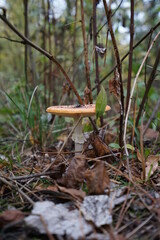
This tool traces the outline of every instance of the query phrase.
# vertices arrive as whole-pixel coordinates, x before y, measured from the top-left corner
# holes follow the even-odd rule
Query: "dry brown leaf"
[[[160,156],[157,156],[151,155],[147,158],[146,163],[146,170],[145,168],[146,174],[146,179],[152,175],[153,175],[153,173],[157,170],[158,166],[158,161],[160,161]]]
[[[24,219],[24,215],[21,211],[17,210],[8,210],[4,211],[1,215],[0,213],[0,227],[2,227],[9,223],[14,222],[16,222]]]
[[[85,178],[87,183],[88,191],[89,194],[103,194],[105,189],[108,188],[109,188],[109,177],[107,173],[107,171],[104,162],[96,162],[93,169],[88,169],[85,174]]]
[[[88,104],[89,102],[89,96],[91,92],[91,91],[88,87],[87,85],[84,90],[84,100],[85,104]]]
[[[91,142],[96,154],[98,157],[103,156],[110,153],[109,149],[107,149],[105,145],[103,143],[101,139],[96,135],[92,135],[91,140]]]
[[[82,158],[73,158],[70,163],[65,173],[64,174],[61,179],[57,180],[57,183],[66,187],[71,188],[75,188],[79,187],[82,182],[83,182],[84,178],[84,173],[87,167],[85,157],[84,159],[82,155]]]
[[[120,83],[118,70],[116,69],[114,74],[114,78],[110,80],[109,81],[109,89],[110,93],[113,93],[116,98],[119,98],[120,94]]]
[[[71,188],[66,188],[61,186],[57,186],[60,191],[64,193],[66,193],[72,196],[73,198],[74,199],[80,201],[81,203],[86,195],[84,191]]]
[[[141,163],[143,159],[142,160],[142,156],[139,150],[137,149],[136,148],[137,156],[138,159]]]

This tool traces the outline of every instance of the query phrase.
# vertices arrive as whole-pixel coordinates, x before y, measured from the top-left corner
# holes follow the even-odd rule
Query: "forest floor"
[[[1,154],[0,169],[0,240],[19,239],[101,239],[114,239],[118,240],[129,239],[153,239],[157,240],[160,239],[160,167],[158,163],[160,159],[158,144],[154,145],[154,152],[150,153],[146,161],[145,169],[148,174],[144,182],[143,177],[143,158],[138,150],[130,150],[129,169],[128,169],[125,156],[122,158],[121,154],[118,149],[111,149],[107,147],[109,142],[113,142],[115,136],[110,132],[106,132],[100,136],[92,134],[88,137],[83,153],[75,156],[73,143],[70,139],[62,150],[62,146],[66,138],[67,134],[63,134],[55,144],[44,150],[37,147],[28,148],[18,157],[12,161]],[[144,143],[144,147],[147,143],[147,149],[152,149],[154,137],[153,131],[148,135],[148,139]]]

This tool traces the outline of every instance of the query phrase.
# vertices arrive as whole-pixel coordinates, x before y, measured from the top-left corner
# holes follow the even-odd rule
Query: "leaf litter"
[[[31,229],[35,229],[41,238],[42,235],[50,233],[54,236],[60,236],[64,239],[126,239],[122,237],[131,233],[136,237],[144,236],[144,232],[148,234],[148,239],[151,239],[150,228],[158,229],[160,207],[158,199],[160,199],[159,172],[159,168],[158,164],[159,160],[159,156],[150,155],[146,160],[146,175],[147,173],[147,166],[151,182],[155,188],[150,187],[147,182],[138,188],[134,183],[130,183],[126,177],[127,169],[119,164],[119,156],[115,159],[112,155],[107,145],[114,142],[115,136],[108,138],[104,143],[100,136],[92,134],[87,140],[92,147],[92,158],[87,156],[88,149],[85,149],[83,155],[74,157],[70,152],[63,153],[57,158],[55,152],[55,146],[52,155],[52,150],[40,152],[36,150],[33,157],[26,156],[21,163],[14,163],[11,171],[4,165],[2,172],[2,176],[22,187],[22,189],[28,196],[34,200],[33,206],[25,200],[23,196],[17,192],[12,190],[12,187],[1,181],[1,199],[7,200],[11,206],[15,206],[15,211],[22,213],[22,218],[14,217],[6,222],[7,215],[12,217],[12,213],[5,213],[6,207],[2,204],[0,207],[1,212],[0,216],[0,220],[5,223],[5,229],[10,230],[10,223],[18,229],[23,228],[27,235],[28,227],[33,235],[35,235]],[[141,170],[135,174],[134,170],[139,166],[141,159],[141,155],[137,152],[137,157],[132,164],[134,182],[141,182]],[[25,209],[29,217],[25,217],[25,227],[21,225],[17,227],[17,223],[16,218],[19,222],[23,222]],[[136,229],[144,218],[149,219],[138,231]],[[53,163],[50,169],[43,175],[44,169],[52,163]],[[32,178],[15,178],[27,174],[32,176]],[[121,218],[119,228],[116,230],[116,222]],[[36,177],[37,173],[42,173],[40,177]],[[16,230],[16,235],[21,233]],[[130,222],[130,227],[127,227]],[[5,231],[2,236],[5,236]]]

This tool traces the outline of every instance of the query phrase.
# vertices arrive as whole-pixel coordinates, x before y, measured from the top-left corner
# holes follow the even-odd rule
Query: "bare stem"
[[[131,106],[131,103],[133,95],[137,81],[140,74],[143,66],[153,46],[160,34],[160,32],[158,32],[158,33],[153,40],[144,58],[138,71],[134,80],[133,86],[132,88],[130,97],[127,111],[125,119],[124,128],[124,133],[123,138],[125,151],[127,156],[128,161],[129,159],[129,154],[127,149],[126,140],[126,135],[128,120],[130,110]]]
[[[153,82],[155,78],[156,71],[160,60],[160,48],[159,48],[155,62],[150,75],[149,79],[147,83],[145,92],[139,108],[139,110],[136,121],[136,126],[138,126],[138,125],[142,111],[144,107],[144,105],[146,101],[149,91]]]
[[[96,0],[93,0],[93,44],[95,56],[95,63],[96,77],[95,82],[97,89],[97,94],[98,94],[100,90],[99,75],[99,69],[98,58],[98,54],[96,50],[97,42],[97,22],[96,17],[97,19],[96,14]]]
[[[124,108],[124,101],[123,88],[122,75],[121,62],[118,49],[117,44],[114,33],[112,26],[111,17],[111,10],[109,9],[108,8],[106,0],[103,0],[103,2],[107,18],[108,24],[109,29],[112,40],[113,45],[114,49],[115,58],[116,58],[117,67],[119,75],[120,86],[121,98],[120,96],[121,101],[120,108],[121,108],[120,115],[120,122],[119,139],[119,144],[122,149],[123,143],[123,126]]]
[[[82,25],[81,23],[82,29],[83,38],[84,50],[85,66],[86,73],[87,85],[87,87],[90,89],[89,98],[91,104],[93,101],[91,88],[90,75],[90,70],[88,60],[88,50],[87,41],[85,29],[85,22],[84,15],[83,0],[81,0],[81,19]]]
[[[130,40],[129,55],[129,59],[128,74],[127,89],[126,107],[126,111],[127,111],[130,95],[131,88],[131,84],[132,70],[132,63],[133,47],[134,31],[134,0],[131,0],[131,8],[130,10],[131,14],[130,29]]]
[[[147,32],[147,34],[146,34],[133,46],[133,50],[137,48],[148,36],[160,26],[160,20],[156,25]],[[106,75],[100,80],[100,84],[105,80],[113,73],[117,66],[117,64],[116,64],[107,75]],[[121,59],[121,61],[120,59],[121,63],[124,61],[129,54],[129,50]],[[93,92],[96,88],[96,87],[95,85],[92,89]]]

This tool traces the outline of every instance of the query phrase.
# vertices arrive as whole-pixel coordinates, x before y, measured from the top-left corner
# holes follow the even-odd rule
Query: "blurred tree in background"
[[[20,38],[3,22],[0,19],[0,94],[1,98],[0,105],[0,134],[3,140],[2,147],[7,151],[9,144],[17,146],[19,140],[28,140],[32,143],[42,144],[45,142],[48,123],[49,121],[45,112],[46,107],[52,105],[57,105],[62,100],[63,104],[69,104],[76,103],[76,97],[71,93],[64,77],[56,65],[51,62],[43,55],[28,45],[24,44]],[[23,34],[33,42],[54,56],[65,70],[76,87],[81,97],[83,97],[86,81],[81,23],[81,9],[79,0],[33,0],[24,0],[4,1],[0,0],[0,6],[7,8],[7,19]],[[108,80],[112,78],[113,73],[107,78],[106,76],[115,65],[114,50],[111,37],[108,33],[108,27],[103,1],[96,1],[97,5],[96,7],[97,21],[96,26],[97,36],[97,47],[100,49],[98,53],[99,75],[100,80],[104,78],[103,85],[107,91],[108,98],[108,102],[112,107],[112,114],[117,112],[117,100],[109,94],[108,85]],[[109,3],[112,11],[112,23],[121,59],[129,50],[130,12],[130,0],[117,0]],[[143,0],[141,1],[134,1],[134,44],[138,42],[145,34],[159,22],[160,16],[160,7],[159,0]],[[92,1],[84,0],[85,29],[88,43],[88,60],[90,68],[91,87],[95,89],[95,77],[96,73],[95,62],[95,48],[93,42],[93,10]],[[157,54],[158,45],[157,41],[148,58],[137,85],[137,105],[140,104],[140,100],[143,96],[146,84]],[[150,44],[158,30],[158,28],[144,40],[144,41],[135,48],[133,53],[132,78],[134,78]],[[150,99],[147,103],[150,106],[156,103],[159,92],[159,74],[160,68],[158,68],[155,80],[149,95]],[[128,57],[123,61],[122,68],[122,78],[124,86],[124,97],[127,93]],[[93,94],[93,99],[96,99],[96,92],[94,89]],[[147,113],[148,117],[152,112],[150,108]],[[67,93],[67,98],[63,99],[64,94]],[[15,140],[14,144],[8,140]],[[6,148],[5,140],[8,141]]]

